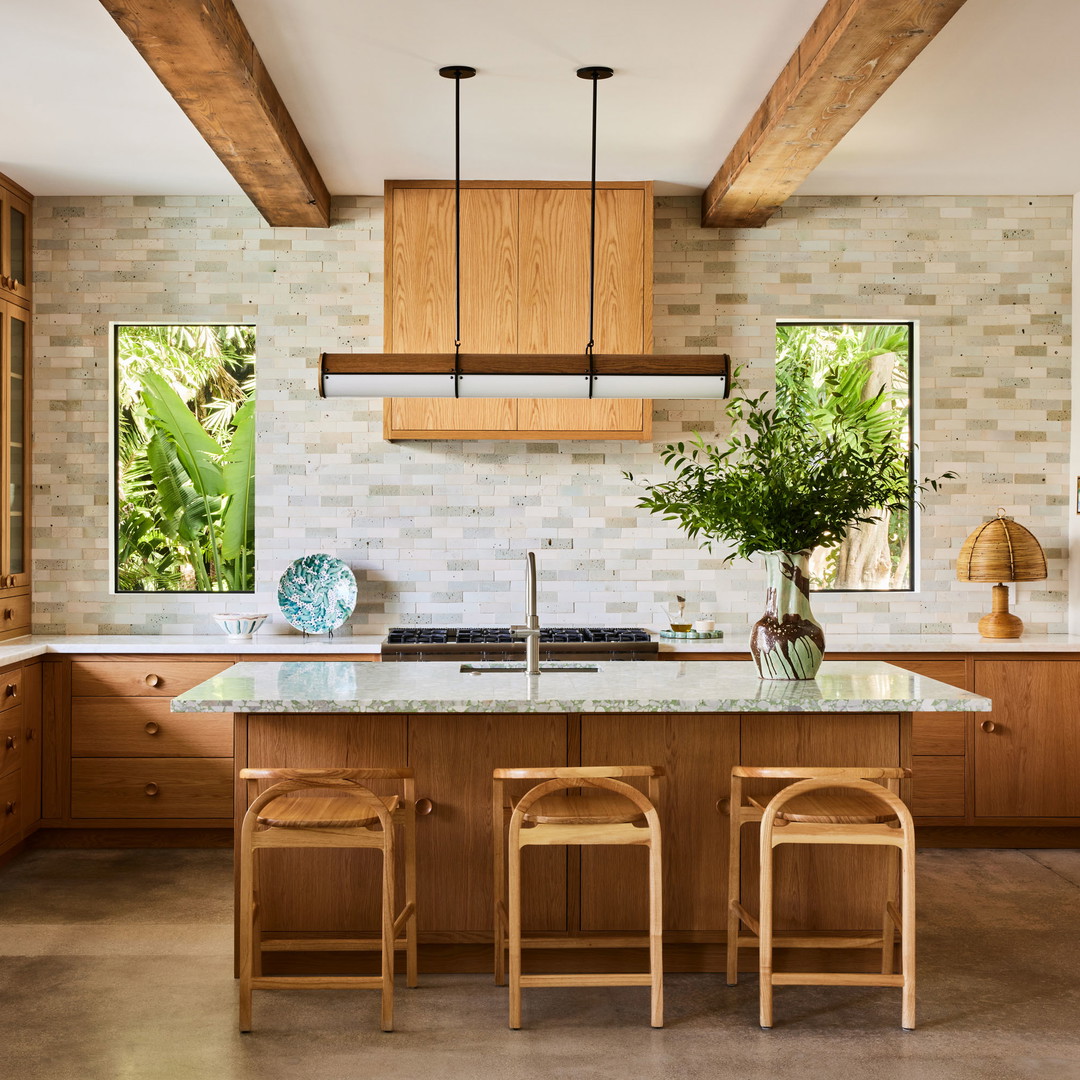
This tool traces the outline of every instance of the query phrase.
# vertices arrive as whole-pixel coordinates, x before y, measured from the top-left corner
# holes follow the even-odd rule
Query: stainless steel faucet
[[[526,590],[525,625],[512,627],[513,636],[518,639],[524,639],[526,643],[526,674],[535,675],[540,674],[540,626],[537,614],[537,583],[535,553],[530,551],[526,555]]]

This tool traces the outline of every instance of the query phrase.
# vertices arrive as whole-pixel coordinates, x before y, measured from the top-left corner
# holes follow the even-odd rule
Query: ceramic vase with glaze
[[[762,618],[755,623],[751,631],[750,648],[761,678],[775,680],[809,680],[815,677],[823,658],[825,643],[823,629],[812,615],[809,598],[808,551],[794,553],[782,552],[763,552],[767,575],[766,609]]]

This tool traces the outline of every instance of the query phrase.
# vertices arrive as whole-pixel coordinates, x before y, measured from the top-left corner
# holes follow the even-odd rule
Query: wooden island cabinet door
[[[492,773],[496,767],[560,766],[567,764],[567,718],[560,714],[502,715],[478,713],[446,715],[411,715],[409,719],[409,761],[415,771],[417,797],[422,812],[430,799],[430,812],[420,814],[417,823],[418,892],[418,926],[421,933],[457,935],[456,940],[490,940],[493,928],[492,837],[491,813]],[[528,931],[566,931],[566,849],[554,848],[528,848],[523,855],[523,926]],[[525,782],[517,795],[532,786]]]
[[[774,910],[777,930],[806,929],[848,931],[879,928],[887,881],[886,852],[865,847],[792,845],[776,848]],[[742,764],[750,766],[900,766],[900,717],[895,714],[747,714],[742,717]],[[742,848],[742,903],[752,914],[758,912],[758,830],[745,827]],[[781,781],[757,781],[746,782],[745,792],[765,803],[782,785]]]
[[[993,712],[975,714],[975,815],[980,818],[1017,817],[1048,818],[1080,816],[1080,732],[1075,703],[1080,697],[1080,660],[975,660],[975,692],[993,699]]]
[[[731,769],[739,760],[739,719],[737,715],[640,714],[583,716],[580,754],[584,765],[663,765],[667,774],[659,781],[665,928],[686,931],[722,931],[725,926],[728,820],[722,802],[729,794]],[[642,847],[582,847],[581,852],[581,930],[643,932],[647,925],[647,850]]]
[[[307,849],[303,850],[269,849],[259,851],[261,924],[265,932],[292,932],[315,931],[347,934],[373,930],[379,926],[381,854],[374,850]],[[406,720],[403,716],[281,715],[262,714],[248,717],[247,764],[253,767],[328,768],[400,768],[406,766]],[[369,785],[378,795],[401,791],[401,781]],[[396,886],[398,901],[404,894],[403,863],[399,860]],[[243,799],[237,799],[237,828],[243,819]]]

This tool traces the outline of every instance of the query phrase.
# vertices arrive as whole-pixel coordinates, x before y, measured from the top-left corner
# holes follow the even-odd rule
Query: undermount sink
[[[527,666],[523,663],[503,662],[505,663],[491,662],[493,663],[461,663],[459,672],[471,674],[515,672],[525,673]],[[557,663],[543,663],[539,664],[541,673],[552,672],[576,673],[585,672],[598,672],[598,666],[587,664]]]

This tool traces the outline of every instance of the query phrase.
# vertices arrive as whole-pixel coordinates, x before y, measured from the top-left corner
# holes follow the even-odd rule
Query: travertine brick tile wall
[[[182,633],[212,631],[211,613],[227,605],[276,613],[275,582],[291,558],[322,550],[343,558],[357,571],[360,598],[353,633],[429,619],[490,624],[518,618],[522,607],[522,552],[539,550],[545,622],[646,624],[677,590],[736,637],[761,613],[763,578],[758,566],[725,568],[665,523],[640,512],[622,470],[658,478],[657,447],[690,431],[723,432],[719,409],[710,402],[656,402],[654,443],[384,443],[380,401],[318,400],[315,375],[319,352],[381,348],[382,200],[338,197],[330,231],[269,229],[243,198],[53,197],[36,202],[35,445],[35,632]],[[697,199],[660,198],[656,210],[656,349],[664,351],[726,350],[745,368],[746,385],[764,387],[771,377],[774,322],[779,318],[918,319],[920,326],[920,442],[924,475],[955,469],[962,477],[929,501],[921,526],[920,590],[914,594],[818,596],[814,605],[828,628],[869,634],[968,630],[987,605],[988,589],[953,581],[953,558],[965,534],[1000,503],[1031,527],[1048,551],[1050,578],[1021,588],[1019,605],[1031,631],[1066,630],[1065,562],[1068,491],[1071,198],[808,198],[795,199],[762,231],[718,232],[697,227]],[[258,593],[244,598],[110,595],[109,322],[252,321],[259,331]]]

